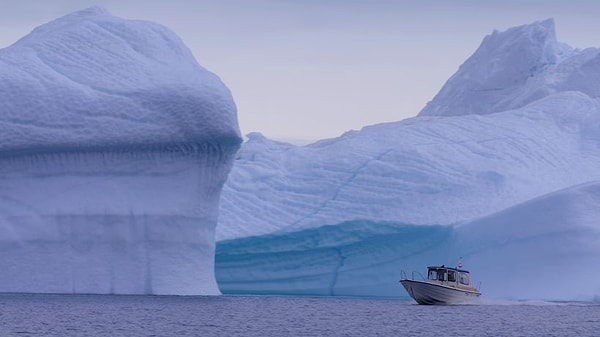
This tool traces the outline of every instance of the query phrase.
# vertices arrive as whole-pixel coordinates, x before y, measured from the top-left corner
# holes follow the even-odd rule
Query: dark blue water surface
[[[420,306],[411,301],[386,299],[340,298],[226,296],[212,297],[142,296],[67,295],[40,295],[0,294],[0,336],[291,336],[600,336],[600,303],[574,303],[485,301],[479,305],[447,306]]]

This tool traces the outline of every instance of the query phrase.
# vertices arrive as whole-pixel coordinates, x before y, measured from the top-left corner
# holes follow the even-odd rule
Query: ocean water
[[[563,303],[532,301],[521,302],[485,300],[479,305],[423,306],[407,300],[351,298],[228,296],[206,297],[148,296],[57,295],[0,294],[0,336],[232,336],[600,336],[600,303],[575,302]]]

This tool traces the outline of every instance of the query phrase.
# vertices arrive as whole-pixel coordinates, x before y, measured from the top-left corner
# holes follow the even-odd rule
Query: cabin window
[[[437,275],[437,271],[433,269],[431,269],[430,271],[429,269],[428,275],[428,279],[431,280],[437,280],[438,276]]]
[[[460,273],[459,276],[459,282],[464,285],[468,285],[470,284],[470,280],[468,274],[464,273]]]
[[[454,271],[448,271],[448,281],[451,282],[456,282],[456,278],[455,273]]]
[[[438,280],[441,281],[445,281],[445,274],[446,274],[445,270],[441,269],[440,268],[437,272],[438,276]]]

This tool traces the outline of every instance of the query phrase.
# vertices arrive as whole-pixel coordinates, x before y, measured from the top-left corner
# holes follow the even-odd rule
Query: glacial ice
[[[398,282],[402,268],[411,277],[413,270],[424,275],[426,266],[436,264],[455,266],[461,256],[464,267],[471,271],[476,286],[480,286],[485,298],[564,300],[592,300],[600,294],[600,271],[595,267],[600,257],[600,228],[596,217],[600,209],[600,181],[595,181],[545,195],[473,221],[452,225],[420,225],[363,220],[351,221],[285,233],[277,233],[219,242],[217,246],[216,271],[220,288],[224,293],[287,294],[407,297]]]
[[[488,297],[518,299],[579,300],[588,300],[597,299],[600,294],[600,272],[595,266],[600,259],[600,226],[597,215],[600,211],[600,181],[596,180],[545,195],[456,227],[457,235],[456,244],[469,260],[469,265],[482,281]]]
[[[565,44],[557,42],[552,18],[547,20],[512,28],[504,32],[495,31],[490,35],[485,37],[480,46],[476,51],[445,84],[433,100],[420,112],[419,116],[452,116],[470,114],[487,114],[521,107],[536,100],[558,91],[576,90],[578,81],[572,81],[565,75],[574,73],[574,69],[570,67],[580,54]],[[593,91],[581,90],[592,97],[598,97]],[[592,73],[584,77],[594,78]]]
[[[482,116],[474,115],[439,118],[420,117],[396,122],[365,127],[359,132],[349,132],[340,137],[300,147],[271,141],[257,134],[252,134],[237,155],[237,160],[223,191],[217,239],[223,240],[246,236],[293,230],[360,219],[418,224],[447,224],[465,221],[500,210],[549,192],[600,178],[600,154],[598,150],[600,125],[597,102],[580,92],[563,92],[546,97],[520,109]]]
[[[147,294],[220,294],[214,275],[214,239],[220,193],[240,143],[235,104],[229,91],[217,76],[201,67],[181,40],[165,27],[150,22],[121,19],[96,6],[60,18],[39,27],[9,47],[0,50],[0,202],[0,292]]]
[[[389,296],[408,296],[398,283],[401,269],[423,271],[427,265],[442,263],[452,266],[461,255],[464,264],[482,284],[485,295],[504,298],[589,299],[600,295],[599,274],[588,266],[600,257],[598,241],[599,223],[592,221],[598,210],[598,182],[600,178],[600,86],[594,79],[600,68],[598,49],[575,50],[556,41],[552,19],[491,34],[416,118],[376,125],[302,147],[270,140],[254,132],[242,147],[223,190],[217,233],[216,275],[222,293],[245,293]],[[551,271],[563,274],[552,279]],[[541,286],[539,276],[548,282]]]

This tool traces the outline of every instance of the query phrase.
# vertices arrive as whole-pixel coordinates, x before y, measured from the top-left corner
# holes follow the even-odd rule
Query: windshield
[[[464,285],[469,285],[470,283],[470,279],[468,274],[464,273],[460,273],[459,278],[459,282]]]
[[[448,281],[451,282],[456,282],[456,276],[455,271],[448,271]]]

